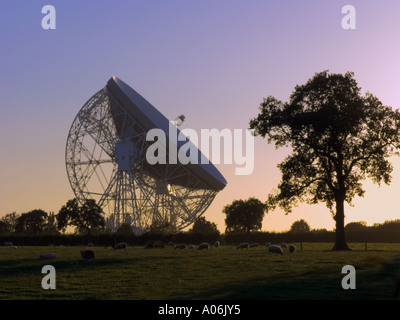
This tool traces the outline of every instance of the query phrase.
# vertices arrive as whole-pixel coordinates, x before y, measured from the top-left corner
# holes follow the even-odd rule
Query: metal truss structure
[[[162,228],[171,231],[178,231],[188,226],[207,209],[215,197],[218,191],[210,187],[199,179],[186,165],[150,165],[146,160],[146,151],[149,145],[146,139],[146,132],[138,121],[112,95],[106,86],[90,98],[80,110],[73,122],[68,135],[66,146],[66,165],[68,177],[76,198],[82,203],[87,199],[95,199],[107,215],[110,229],[115,232],[123,223],[131,225],[137,234],[153,228]]]

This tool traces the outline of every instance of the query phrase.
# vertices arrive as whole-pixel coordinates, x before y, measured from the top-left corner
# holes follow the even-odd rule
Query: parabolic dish
[[[151,104],[137,92],[117,77],[113,76],[107,83],[107,87],[110,93],[128,113],[138,121],[146,132],[155,128],[162,129],[168,137],[169,131],[170,121]],[[198,160],[195,164],[190,163],[186,164],[187,168],[209,187],[215,190],[222,190],[228,183],[218,170],[211,162],[205,164],[204,161],[200,161],[206,157],[194,146],[192,147],[197,150]],[[167,166],[157,164],[153,165],[147,164],[153,168],[148,168],[152,175],[158,178],[165,177],[165,172]],[[182,185],[187,184],[184,178],[180,179],[175,177],[170,179],[166,182]],[[172,141],[177,141],[178,149],[183,145],[187,143],[192,144],[189,140],[183,141],[178,141],[175,139]],[[118,130],[123,124],[114,117],[114,121]],[[166,148],[167,152],[166,158],[168,162],[169,155],[168,140]],[[175,165],[169,163],[167,168],[172,171]],[[181,131],[177,129],[178,135]]]
[[[219,191],[227,185],[226,180],[211,162],[204,162],[205,157],[187,137],[181,141],[176,137],[182,132],[175,126],[170,127],[170,121],[137,92],[117,77],[112,77],[105,86],[90,98],[79,111],[72,124],[68,135],[66,147],[66,167],[69,180],[76,197],[81,204],[92,198],[102,207],[107,216],[107,224],[112,231],[116,231],[122,224],[130,224],[134,231],[140,233],[149,230],[165,230],[176,232],[188,226],[207,209]],[[165,162],[149,162],[147,158],[148,148],[161,141],[147,140],[147,134],[151,128],[162,134],[166,146],[160,154],[165,154]],[[169,161],[169,155],[173,147],[175,155],[182,145],[190,147],[185,155],[190,158],[197,157],[197,162],[182,164],[178,155],[176,161]],[[153,160],[159,155],[152,154]]]

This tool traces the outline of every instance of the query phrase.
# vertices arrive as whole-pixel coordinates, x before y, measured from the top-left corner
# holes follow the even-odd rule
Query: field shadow
[[[72,272],[78,269],[84,270],[87,268],[98,268],[122,265],[134,265],[143,261],[149,262],[153,261],[160,262],[164,260],[171,260],[171,257],[165,256],[136,256],[132,257],[126,256],[114,256],[101,257],[90,260],[85,260],[78,256],[72,259],[69,257],[65,258],[45,259],[41,260],[37,258],[29,257],[30,258],[8,259],[4,259],[0,260],[0,276],[10,276],[18,274],[37,274],[40,269],[45,265],[50,265],[54,266],[57,272],[70,270]]]
[[[346,290],[342,288],[341,282],[345,274],[341,274],[340,271],[331,269],[311,271],[283,278],[275,277],[276,278],[261,277],[249,279],[233,283],[228,283],[222,286],[202,290],[185,295],[170,297],[171,300],[383,300],[400,299],[400,265],[399,261],[393,262],[383,264],[379,267],[367,268],[362,268],[356,272],[357,286],[355,290]],[[395,294],[396,289],[399,291]]]

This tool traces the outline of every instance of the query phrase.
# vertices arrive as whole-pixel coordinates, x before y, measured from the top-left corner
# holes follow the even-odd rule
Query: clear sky
[[[0,22],[0,216],[13,211],[21,213],[37,208],[57,212],[73,195],[65,170],[65,144],[69,129],[76,114],[87,100],[107,83],[111,76],[116,75],[135,89],[171,120],[182,113],[186,116],[185,127],[196,129],[213,128],[246,129],[250,119],[256,117],[263,98],[271,95],[286,102],[296,84],[303,84],[316,73],[326,69],[337,74],[352,70],[363,92],[370,91],[386,105],[400,107],[399,79],[400,71],[400,0],[298,1],[177,0],[143,1],[104,0],[62,1],[13,0],[1,2]],[[205,214],[207,219],[216,223],[221,231],[225,230],[223,207],[236,199],[254,196],[263,201],[280,180],[280,173],[276,166],[289,150],[277,149],[258,136],[255,141],[255,171],[249,176],[235,176],[235,165],[216,165],[228,182],[228,186],[220,192]],[[395,167],[391,187],[377,186],[365,181],[366,197],[354,201],[355,207],[346,207],[346,222],[365,220],[369,225],[400,218],[397,199],[400,191],[400,159],[392,160]],[[286,216],[280,209],[265,216],[262,230],[287,231],[295,220],[304,219],[314,228],[333,229],[334,223],[328,208],[322,205],[301,205]],[[56,10],[56,30],[44,30],[41,25],[43,5],[52,4]],[[356,10],[356,30],[344,30],[341,25],[343,5],[352,4]]]

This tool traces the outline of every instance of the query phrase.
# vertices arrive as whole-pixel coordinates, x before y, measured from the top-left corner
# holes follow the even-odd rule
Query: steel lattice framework
[[[146,151],[149,145],[146,139],[146,131],[134,117],[124,109],[112,95],[106,86],[90,98],[80,110],[73,122],[68,135],[66,146],[66,165],[68,177],[72,188],[78,201],[82,203],[87,199],[95,199],[107,215],[113,232],[123,223],[130,224],[135,232],[143,232],[154,226],[161,226],[166,227],[171,231],[178,231],[188,226],[207,209],[215,197],[218,191],[210,188],[193,174],[185,165],[164,166],[162,172],[158,166],[148,164],[146,160]],[[170,183],[179,176],[179,184]]]

